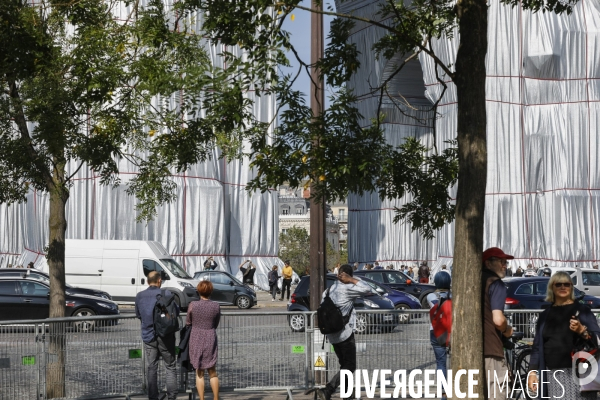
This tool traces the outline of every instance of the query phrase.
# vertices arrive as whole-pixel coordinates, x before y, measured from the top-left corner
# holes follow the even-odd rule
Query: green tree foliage
[[[270,142],[266,136],[252,139],[252,163],[259,171],[251,186],[265,190],[285,181],[297,186],[306,175],[315,185],[315,195],[333,199],[344,198],[348,192],[361,193],[377,191],[382,199],[398,198],[410,193],[414,200],[396,211],[398,219],[405,218],[425,237],[429,238],[444,224],[455,219],[455,240],[453,289],[454,313],[453,342],[453,366],[458,369],[483,369],[481,319],[480,280],[487,164],[485,89],[488,24],[488,0],[383,0],[378,14],[372,19],[328,11],[319,12],[336,16],[331,31],[331,41],[322,60],[317,64],[327,83],[338,90],[329,109],[321,115],[312,115],[299,93],[290,90],[294,76],[285,77],[271,85],[281,105],[287,107]],[[433,106],[434,112],[445,91],[447,78],[457,86],[457,147],[441,152],[424,148],[413,140],[394,148],[385,142],[379,125],[384,118],[378,111],[369,128],[361,128],[361,117],[353,104],[356,99],[345,83],[359,67],[356,46],[347,39],[355,22],[381,28],[383,34],[371,49],[376,57],[391,58],[401,53],[405,58],[381,85],[372,89],[372,94],[378,94],[380,107],[387,93],[387,84],[409,61],[424,53],[434,62],[437,80],[445,88]],[[289,41],[289,34],[281,29],[281,21],[297,9],[311,10],[300,5],[300,0],[249,0],[242,2],[199,1],[200,7],[207,12],[206,34],[213,39],[224,37],[257,54],[256,43],[269,43],[275,55],[266,61],[286,65],[284,50],[298,56]],[[569,13],[577,0],[501,0],[506,4],[536,11]],[[460,36],[455,65],[447,65],[433,52],[433,39],[452,38],[456,31]],[[456,206],[451,204],[446,188],[457,183]],[[248,36],[248,32],[258,32],[262,42]],[[248,65],[266,62],[249,57]],[[476,392],[483,393],[483,379]],[[311,67],[299,59],[303,69]],[[244,23],[236,23],[243,15]]]
[[[290,264],[296,273],[300,274],[305,272],[310,266],[310,237],[305,228],[295,227],[287,229],[285,233],[281,233],[279,237],[279,257],[283,260],[290,260]],[[347,251],[340,251],[334,249],[330,242],[326,242],[327,260],[327,269],[332,270],[337,263],[347,263],[348,257]]]
[[[144,8],[138,8],[139,2],[83,0],[53,1],[3,0],[0,9],[0,154],[0,203],[23,202],[30,187],[49,194],[50,204],[47,255],[50,273],[50,317],[64,316],[64,248],[67,223],[65,210],[73,180],[80,168],[89,168],[99,175],[103,184],[118,184],[118,162],[125,159],[138,166],[141,173],[132,180],[129,191],[138,195],[140,219],[154,216],[156,204],[173,199],[174,184],[166,178],[170,173],[207,158],[217,144],[222,147],[224,156],[238,151],[240,137],[245,134],[240,120],[251,111],[232,75],[212,66],[202,37],[195,32],[196,24],[191,2],[175,2],[169,12],[160,0],[150,0]],[[64,397],[64,343],[60,332],[51,332],[50,351],[58,357],[47,368],[47,397]],[[129,14],[116,16],[125,9]]]
[[[295,272],[299,274],[304,272],[310,266],[309,253],[310,244],[308,232],[304,228],[294,227],[289,228],[285,233],[282,232],[279,237],[279,257],[283,260],[289,260],[291,265]]]

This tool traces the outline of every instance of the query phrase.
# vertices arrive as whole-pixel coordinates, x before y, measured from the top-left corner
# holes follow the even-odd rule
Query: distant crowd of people
[[[7,266],[6,268],[26,268],[31,269],[35,268],[33,262],[29,262],[26,267],[22,266],[24,265],[19,265],[13,266],[13,264],[11,263],[7,264]]]

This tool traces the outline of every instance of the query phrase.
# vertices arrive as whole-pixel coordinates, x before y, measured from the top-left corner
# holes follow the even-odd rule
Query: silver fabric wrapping
[[[489,10],[486,95],[487,102],[488,160],[484,247],[497,246],[516,257],[512,268],[530,263],[540,266],[547,265],[593,266],[600,258],[600,181],[598,128],[600,123],[599,103],[600,99],[600,2],[584,0],[575,5],[572,15],[535,14],[491,0]],[[452,265],[455,227],[451,224],[441,229],[431,241],[423,240],[405,224],[393,224],[394,207],[403,205],[403,201],[381,201],[373,195],[349,197],[349,260],[363,263],[377,260],[397,266],[427,260],[436,272],[442,264]],[[430,147],[435,143],[440,152],[446,146],[445,141],[456,138],[456,91],[454,86],[438,67],[438,77],[449,86],[437,108],[438,118],[423,119],[421,105],[434,103],[443,93],[432,61],[427,55],[420,55],[418,60],[409,65],[388,84],[400,104],[403,96],[416,107],[399,106],[403,111],[384,109],[393,101],[385,100],[381,111],[386,113],[385,135],[389,143],[399,143],[408,136],[417,137]],[[364,95],[358,105],[367,125],[377,110],[376,95],[368,95],[370,87],[379,85],[407,55],[399,54],[390,60],[372,58],[371,46],[385,33],[380,28],[358,23],[351,37],[361,53],[361,69],[350,83],[357,95]],[[381,1],[337,2],[338,10],[375,19]],[[454,64],[459,38],[456,31],[453,39],[439,39],[433,43],[436,54],[447,63]],[[456,188],[449,188],[451,196],[455,198]]]
[[[194,166],[183,173],[174,175],[173,179],[177,184],[177,201],[160,206],[156,220],[146,223],[135,223],[136,198],[126,195],[126,184],[136,172],[136,167],[124,159],[119,162],[121,185],[115,188],[102,186],[98,177],[90,170],[82,168],[75,178],[67,208],[67,239],[154,240],[160,242],[190,274],[202,269],[207,257],[213,255],[221,270],[229,271],[241,278],[238,267],[242,260],[251,259],[257,268],[254,282],[266,289],[268,285],[266,275],[274,264],[284,265],[278,258],[278,197],[276,191],[250,193],[246,191],[246,184],[254,176],[247,159],[228,163],[219,159],[219,149],[214,149],[212,160]],[[30,190],[26,203],[18,205],[0,205],[0,268],[10,263],[26,265],[30,261],[34,261],[37,267],[44,268],[43,249],[48,240],[48,195]],[[254,100],[254,114],[262,121],[271,121],[276,111],[275,97],[266,95],[257,98],[251,91],[245,95]],[[223,68],[223,61],[219,54],[225,48],[206,44],[214,64]],[[116,16],[125,18],[131,10],[123,9]],[[194,23],[201,24],[201,16],[197,16]],[[68,169],[73,170],[78,166],[72,162]],[[235,52],[240,50],[229,48],[226,50]]]

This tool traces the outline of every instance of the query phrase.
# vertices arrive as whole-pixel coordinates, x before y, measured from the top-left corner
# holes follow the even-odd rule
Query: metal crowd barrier
[[[61,381],[65,383],[64,399],[86,399],[143,394],[146,389],[143,352],[139,320],[133,316],[73,318],[0,322],[0,400],[46,400]],[[302,390],[326,383],[337,371],[339,367],[333,348],[315,328],[316,313],[263,312],[223,312],[218,331],[218,370],[221,390],[256,391],[281,389]],[[358,331],[355,336],[357,347],[357,369],[375,369],[406,370],[435,368],[435,359],[430,343],[428,310],[358,311]],[[540,310],[506,310],[507,316],[518,330],[524,331],[531,339]],[[195,392],[195,373],[179,372],[180,391]],[[62,356],[66,365],[64,380],[53,367]],[[159,387],[165,387],[164,366],[160,362]],[[304,328],[295,323],[292,330],[290,320],[304,317]],[[57,353],[54,348],[57,342],[63,343],[63,353]]]

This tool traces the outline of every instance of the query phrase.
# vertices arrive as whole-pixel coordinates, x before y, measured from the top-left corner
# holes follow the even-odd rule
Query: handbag
[[[598,366],[600,358],[600,341],[596,334],[592,333],[590,338],[587,340],[578,335],[577,339],[575,340],[574,347],[571,353],[573,374],[574,378],[579,379],[580,391],[585,392],[591,391],[595,392],[600,390],[600,375]],[[575,315],[576,319],[580,312],[579,311]]]

